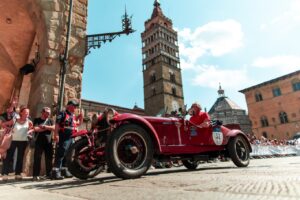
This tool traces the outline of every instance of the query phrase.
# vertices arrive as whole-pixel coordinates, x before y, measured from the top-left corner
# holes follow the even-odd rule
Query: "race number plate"
[[[222,145],[223,141],[223,133],[222,133],[220,128],[214,128],[213,130],[212,137],[213,135],[213,140],[216,145]]]

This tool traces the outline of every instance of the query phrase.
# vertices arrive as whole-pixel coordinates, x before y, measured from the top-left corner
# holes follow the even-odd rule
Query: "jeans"
[[[14,157],[15,151],[17,149],[16,165],[15,172],[16,175],[20,175],[23,169],[23,163],[25,151],[28,144],[28,142],[26,141],[12,141],[10,148],[8,149],[6,158],[3,160],[3,164],[2,175],[8,175],[10,171],[11,163],[15,162],[14,161]]]
[[[40,174],[41,164],[41,160],[43,152],[45,153],[45,160],[46,172],[46,176],[50,176],[51,175],[52,165],[53,152],[52,143],[48,141],[46,137],[42,137],[42,135],[39,135],[37,140],[35,144],[34,158],[33,171],[33,176],[39,176]]]
[[[59,171],[62,167],[64,158],[66,155],[67,151],[69,148],[72,142],[72,138],[71,135],[59,132],[59,142],[56,151],[56,155],[55,160],[54,167],[59,169]]]

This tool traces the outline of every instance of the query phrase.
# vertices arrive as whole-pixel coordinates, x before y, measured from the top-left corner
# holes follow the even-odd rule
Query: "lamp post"
[[[63,55],[61,55],[60,60],[61,64],[60,75],[59,92],[58,107],[58,111],[62,111],[63,106],[64,88],[65,84],[66,74],[68,63],[69,51],[69,47],[71,31],[72,22],[73,6],[73,0],[70,0],[69,10],[68,23],[66,39],[66,44],[65,49]]]

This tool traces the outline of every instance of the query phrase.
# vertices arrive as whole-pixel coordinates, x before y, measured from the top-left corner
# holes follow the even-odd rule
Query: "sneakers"
[[[72,178],[73,176],[69,171],[67,168],[62,168],[61,171],[61,175],[65,177],[66,178]]]
[[[20,175],[15,175],[15,180],[22,180],[24,178]]]
[[[64,176],[61,176],[61,174],[59,170],[53,170],[52,172],[51,179],[54,180],[60,180],[64,179]]]
[[[4,182],[8,181],[8,176],[7,175],[3,175],[0,179],[0,180]]]
[[[38,176],[33,176],[32,182],[33,181],[40,181],[42,179]]]

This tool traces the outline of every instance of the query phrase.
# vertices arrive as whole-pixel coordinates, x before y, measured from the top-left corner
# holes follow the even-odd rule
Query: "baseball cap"
[[[77,107],[78,106],[79,106],[78,102],[74,100],[69,100],[71,101],[68,101],[67,105],[72,105]]]

